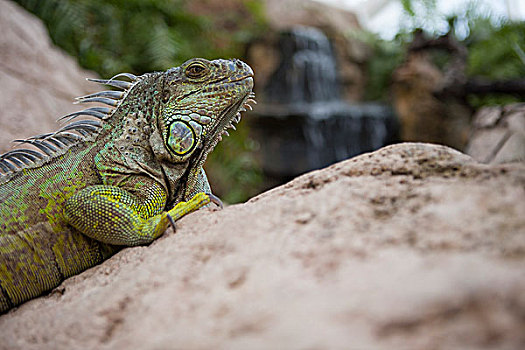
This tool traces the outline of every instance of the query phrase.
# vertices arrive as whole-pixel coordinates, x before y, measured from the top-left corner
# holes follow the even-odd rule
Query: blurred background
[[[109,77],[121,72],[140,74],[176,66],[192,57],[217,58],[241,58],[254,68],[258,104],[254,110],[245,114],[238,130],[223,140],[207,160],[206,168],[215,193],[228,203],[241,202],[269,188],[285,182],[305,172],[399,141],[419,141],[445,144],[467,153],[483,163],[525,160],[525,107],[520,103],[525,96],[525,3],[520,0],[467,1],[457,0],[245,0],[21,0],[13,1],[1,0],[0,5],[1,54],[0,65],[2,147],[6,150],[5,134],[12,139],[49,131],[43,120],[53,120],[68,112],[59,106],[75,94],[98,88],[74,81],[77,75]],[[37,112],[28,112],[32,102]],[[28,120],[42,112],[41,119]],[[69,63],[69,54],[77,63]]]

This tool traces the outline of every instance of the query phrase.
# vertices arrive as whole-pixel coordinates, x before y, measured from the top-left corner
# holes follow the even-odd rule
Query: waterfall
[[[303,103],[322,102],[338,100],[340,96],[336,63],[331,45],[326,36],[319,29],[308,27],[297,27],[282,34],[279,46],[282,58],[281,64],[272,76],[266,88],[266,94],[268,102],[279,103],[290,103],[294,104]]]
[[[376,149],[394,141],[396,137],[396,120],[391,107],[375,103],[350,104],[342,99],[336,60],[331,43],[319,29],[307,27],[297,27],[282,33],[279,42],[281,60],[279,65],[264,88],[264,94],[261,98],[262,102],[254,112],[255,117],[252,123],[256,138],[261,146],[262,166],[267,175],[285,180],[310,170],[320,168],[364,152]]]

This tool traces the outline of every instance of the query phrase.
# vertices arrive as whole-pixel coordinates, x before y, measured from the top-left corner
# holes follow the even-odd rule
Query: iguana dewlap
[[[174,220],[210,202],[210,189],[203,167],[206,158],[229,128],[238,121],[246,103],[252,101],[253,70],[240,60],[208,60],[196,58],[165,72],[149,73],[138,77],[125,73],[108,80],[93,80],[120,89],[116,91],[105,91],[78,98],[78,102],[99,102],[111,107],[94,107],[64,116],[69,123],[56,132],[35,136],[18,142],[31,144],[40,151],[28,149],[15,149],[0,156],[0,314],[59,285],[63,280],[101,262],[123,247],[150,243],[165,231],[170,219]],[[94,117],[90,120],[74,120],[83,115]]]

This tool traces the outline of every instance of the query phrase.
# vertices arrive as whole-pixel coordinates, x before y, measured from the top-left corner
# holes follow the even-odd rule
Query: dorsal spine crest
[[[37,167],[63,154],[69,149],[80,142],[94,140],[107,120],[114,114],[125,100],[130,91],[142,78],[129,73],[120,73],[108,80],[87,78],[87,80],[121,89],[123,91],[103,91],[75,98],[77,103],[101,103],[112,107],[92,107],[65,115],[57,120],[68,123],[55,132],[37,135],[24,139],[19,139],[12,141],[20,144],[30,144],[38,150],[23,148],[12,150],[0,155],[0,176],[12,174],[22,170]],[[75,121],[73,120],[82,115],[94,117],[99,120],[86,119]],[[127,77],[131,82],[116,79],[120,77]]]

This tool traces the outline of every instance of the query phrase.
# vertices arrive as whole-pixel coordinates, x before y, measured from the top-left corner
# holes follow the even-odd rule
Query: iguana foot
[[[193,196],[190,200],[177,203],[172,209],[167,212],[167,216],[169,221],[173,222],[179,219],[185,215],[190,213],[203,207],[210,203],[212,201],[211,196],[201,192]]]
[[[222,209],[223,207],[223,203],[218,197],[211,193],[205,193],[201,192],[192,197],[189,201],[185,202],[180,202],[173,208],[166,213],[166,216],[175,232],[176,230],[176,221],[183,216],[201,208],[207,205],[212,202],[214,203]]]

